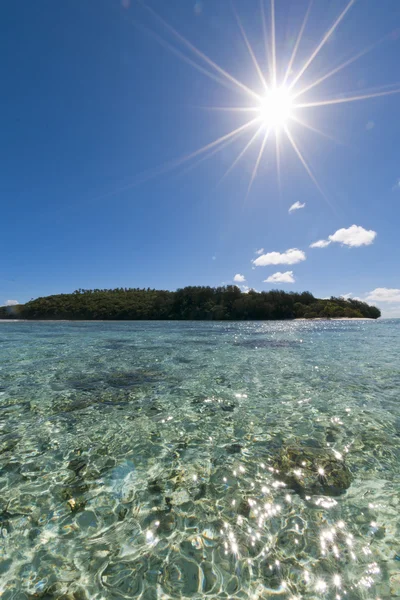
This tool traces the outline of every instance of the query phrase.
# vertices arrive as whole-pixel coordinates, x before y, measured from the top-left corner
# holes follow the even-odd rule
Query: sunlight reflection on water
[[[397,542],[399,497],[400,417],[398,403],[400,326],[394,321],[372,322],[174,323],[0,323],[0,490],[0,589],[2,598],[192,598],[276,598],[380,599],[400,595],[400,571]]]

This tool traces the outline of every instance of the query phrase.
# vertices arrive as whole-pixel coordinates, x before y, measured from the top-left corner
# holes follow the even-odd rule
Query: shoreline
[[[181,323],[185,322],[202,323],[219,323],[262,322],[281,322],[304,321],[378,321],[386,318],[385,317],[376,319],[369,317],[332,317],[328,318],[324,317],[307,318],[303,317],[299,317],[291,319],[254,319],[232,320],[228,319],[224,320],[192,319],[0,319],[0,323],[39,323],[97,323],[108,323],[141,323],[168,322]]]

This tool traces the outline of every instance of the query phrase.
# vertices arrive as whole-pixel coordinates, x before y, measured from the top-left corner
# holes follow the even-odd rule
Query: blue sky
[[[0,275],[0,303],[86,288],[149,287],[173,289],[187,285],[218,285],[244,279],[237,284],[258,289],[309,290],[320,297],[350,293],[379,305],[387,316],[400,316],[399,224],[400,220],[400,166],[399,161],[400,93],[357,101],[289,110],[291,114],[337,140],[333,141],[289,119],[288,129],[324,193],[316,187],[281,128],[280,184],[275,153],[275,123],[269,123],[227,176],[222,178],[256,131],[250,128],[210,155],[200,154],[186,162],[181,159],[241,126],[259,112],[258,100],[248,95],[243,86],[261,96],[266,94],[229,1],[149,0],[150,12],[141,2],[113,0],[68,2],[15,0],[1,5],[0,44],[3,59],[1,113],[1,210],[0,241],[3,259]],[[378,41],[373,49],[307,92],[302,102],[310,104],[400,88],[400,6],[398,0],[354,2],[295,86],[302,89]],[[283,76],[309,4],[303,0],[280,0],[275,8],[277,87]],[[328,0],[313,6],[288,79],[289,84],[349,2]],[[235,8],[264,76],[271,82],[271,69],[267,65],[259,1],[236,1]],[[232,81],[192,51],[159,20],[157,15],[236,80]],[[248,189],[266,127],[271,129],[252,187]],[[209,107],[255,107],[257,112],[213,110]],[[266,1],[267,41],[271,45],[270,6]],[[309,247],[323,239],[326,247]],[[306,206],[288,211],[293,204]]]

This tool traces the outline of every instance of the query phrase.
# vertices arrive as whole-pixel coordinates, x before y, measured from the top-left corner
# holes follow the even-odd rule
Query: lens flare
[[[288,145],[322,195],[329,201],[305,157],[293,129],[303,128],[330,139],[336,140],[307,121],[303,116],[306,111],[312,117],[316,111],[329,106],[361,101],[400,93],[399,86],[385,86],[375,90],[349,94],[337,92],[333,97],[315,98],[310,92],[339,73],[376,47],[382,40],[375,43],[315,77],[309,77],[310,68],[357,1],[349,0],[328,29],[324,33],[315,47],[300,65],[296,66],[312,7],[313,0],[309,2],[289,60],[282,64],[277,37],[275,0],[269,0],[269,20],[266,11],[267,0],[260,0],[260,19],[265,49],[264,58],[257,57],[237,12],[233,10],[243,41],[261,85],[259,89],[253,89],[213,60],[169,24],[146,3],[140,2],[141,6],[163,27],[170,37],[171,41],[164,40],[160,35],[134,23],[176,56],[214,82],[242,96],[245,101],[238,105],[204,107],[216,111],[227,111],[240,116],[249,113],[248,122],[238,124],[232,130],[192,152],[169,162],[157,169],[152,169],[137,177],[133,183],[115,192],[124,191],[146,180],[179,167],[188,162],[194,167],[236,141],[240,135],[247,136],[239,153],[228,168],[219,183],[223,180],[252,148],[256,148],[254,167],[251,172],[248,194],[259,170],[267,147],[275,147],[277,175],[279,183],[282,169],[280,155],[284,141]],[[264,64],[266,57],[268,65],[266,69]]]

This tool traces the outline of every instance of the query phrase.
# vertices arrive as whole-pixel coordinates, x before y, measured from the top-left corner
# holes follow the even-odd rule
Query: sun
[[[219,65],[176,30],[154,11],[146,2],[143,6],[169,33],[177,45],[165,40],[155,33],[149,32],[159,43],[192,67],[219,85],[242,94],[244,101],[237,105],[202,107],[213,111],[226,111],[240,115],[240,124],[220,137],[186,155],[171,161],[159,169],[149,170],[144,179],[177,168],[190,161],[196,166],[195,158],[198,164],[214,155],[243,136],[244,141],[240,151],[222,177],[221,182],[250,150],[256,148],[256,157],[247,192],[247,196],[256,177],[267,146],[271,144],[271,134],[274,134],[277,174],[280,182],[281,160],[280,156],[282,144],[289,145],[320,192],[327,199],[303,154],[297,138],[302,135],[302,129],[306,129],[326,138],[333,139],[329,134],[316,128],[303,114],[308,112],[310,116],[319,108],[365,100],[400,93],[400,87],[396,84],[354,94],[346,93],[323,98],[315,97],[313,92],[316,88],[371,51],[377,44],[371,45],[333,68],[325,66],[320,74],[313,78],[309,79],[309,69],[350,10],[356,4],[356,0],[348,0],[342,11],[323,35],[308,57],[299,62],[299,51],[314,0],[309,2],[288,63],[284,66],[277,52],[279,47],[277,43],[275,7],[277,0],[260,0],[261,20],[265,50],[264,59],[260,62],[255,53],[239,17],[232,6],[243,40],[259,80],[256,89],[250,87]],[[266,3],[270,5],[269,28],[265,7]],[[244,122],[242,118],[247,113],[250,118]]]
[[[283,87],[275,87],[266,93],[262,100],[259,110],[259,116],[266,127],[276,131],[278,131],[286,127],[293,115],[294,105],[294,100],[290,92],[286,87],[282,86]]]

